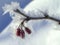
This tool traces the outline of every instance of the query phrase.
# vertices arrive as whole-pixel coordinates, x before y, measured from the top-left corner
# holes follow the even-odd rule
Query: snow
[[[4,13],[3,14],[5,14],[5,11],[7,13],[8,12],[10,13],[10,15],[12,17],[13,20],[12,20],[12,22],[4,29],[4,31],[0,34],[0,45],[60,45],[60,29],[58,27],[60,27],[60,25],[57,24],[57,22],[50,20],[47,19],[45,20],[43,19],[43,20],[32,20],[27,23],[25,25],[28,26],[32,30],[32,34],[31,35],[26,34],[26,37],[24,39],[21,39],[20,37],[18,37],[15,35],[17,27],[19,26],[20,23],[20,21],[22,21],[22,20],[20,20],[21,18],[20,14],[16,13],[13,10],[15,10],[16,8],[20,9],[23,12],[19,6],[18,7],[16,7],[17,4],[19,5],[18,3],[15,2],[13,2],[13,4],[12,4],[13,5],[13,4],[16,4],[15,6],[12,6],[11,10],[10,8],[7,8],[7,9],[3,8],[4,9]],[[60,3],[59,3],[60,1],[59,0],[34,0],[34,1],[32,1],[31,3],[26,6],[26,8],[24,8],[24,10],[25,12],[24,13],[26,13],[28,15],[29,13],[28,12],[30,11],[31,12],[31,11],[35,11],[35,10],[39,9],[44,12],[46,11],[46,9],[50,9],[48,10],[49,11],[50,16],[52,16],[52,14],[54,14],[54,10],[55,12],[59,12],[59,11],[55,11],[55,10],[58,10],[59,9],[59,5],[58,4],[60,4]],[[6,10],[10,9],[9,11]],[[53,12],[51,13],[52,10]],[[58,7],[56,7],[58,5]],[[12,10],[13,12],[11,12]],[[8,5],[11,6],[11,5]],[[39,13],[39,12],[36,12]],[[15,7],[13,8],[13,7]],[[31,16],[33,15],[33,14]],[[15,15],[13,16],[13,15]],[[24,17],[22,16],[24,18]],[[58,3],[58,4],[57,3]],[[55,4],[56,4],[56,5]],[[54,5],[54,6],[53,6]],[[53,7],[52,6],[53,6]],[[55,7],[54,7],[55,6]],[[58,9],[57,9],[58,8]],[[11,12],[11,13],[10,12]],[[35,13],[35,12],[34,12]],[[57,13],[58,14],[58,13]],[[38,15],[39,16],[39,15]],[[56,15],[55,15],[56,16]]]
[[[39,14],[39,10],[45,12],[46,12],[50,15],[48,16],[53,16],[60,19],[59,17],[60,17],[59,15],[60,13],[57,12],[60,12],[59,9],[60,11],[60,0],[35,0],[33,1],[24,8],[24,10],[27,14],[30,10],[30,12],[38,10],[37,14],[38,12]],[[31,9],[32,9],[32,10],[31,11]],[[35,15],[34,14],[34,16],[35,16]],[[56,15],[57,15],[57,16],[56,17]]]

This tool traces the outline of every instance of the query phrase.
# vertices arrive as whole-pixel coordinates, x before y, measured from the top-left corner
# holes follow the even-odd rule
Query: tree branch
[[[23,16],[28,18],[30,16],[28,16],[20,11],[21,10],[16,9],[16,10],[13,11],[16,12],[22,15],[23,15]]]
[[[43,19],[48,19],[58,22],[60,25],[60,20],[53,17],[51,17],[46,13],[44,13],[42,12],[44,16],[45,17],[32,17],[28,16],[17,9],[15,10],[14,11],[26,17],[25,21],[26,20],[27,21],[32,20]]]

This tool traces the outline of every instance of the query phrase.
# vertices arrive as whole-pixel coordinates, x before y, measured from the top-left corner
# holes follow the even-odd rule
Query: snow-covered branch
[[[44,19],[48,19],[58,22],[60,25],[60,20],[56,18],[49,16],[50,15],[46,12],[44,13],[43,11],[39,10],[38,9],[39,13],[42,13],[43,14],[43,18],[42,16],[37,17],[27,16],[30,14],[26,14],[23,10],[24,9],[21,9],[18,2],[11,2],[11,4],[10,5],[6,4],[4,4],[6,5],[2,7],[4,11],[3,15],[9,12],[10,14],[11,15],[15,15],[15,18],[17,14],[17,16],[17,17],[22,18],[23,15],[23,19],[25,17],[24,21],[25,19],[27,21],[31,20]],[[42,14],[38,14],[36,15],[40,15]],[[19,13],[19,16],[18,14],[15,13]],[[34,15],[36,14],[31,14]],[[36,13],[36,12],[35,11],[35,13]],[[13,16],[11,16],[11,17],[12,17]]]
[[[43,11],[39,10],[38,9],[39,13],[42,13],[43,14],[43,18],[42,16],[34,17],[32,16],[35,15],[37,12],[34,12],[34,15],[33,13],[31,17],[31,15],[25,13],[24,10],[21,9],[19,5],[19,3],[15,2],[13,2],[9,5],[5,5],[3,8],[4,12],[3,15],[9,12],[11,17],[14,17],[13,20],[15,22],[19,21],[19,24],[17,28],[16,29],[17,31],[16,32],[17,36],[21,36],[19,37],[24,38],[25,36],[25,32],[29,34],[31,34],[32,33],[31,28],[30,30],[28,26],[27,28],[24,24],[25,20],[27,22],[31,20],[37,20],[44,19],[48,19],[58,22],[58,24],[60,24],[60,20],[56,18],[49,16],[50,15],[46,12],[44,13]],[[40,15],[42,14],[38,14],[36,15]],[[22,19],[22,23],[21,20],[20,19]],[[21,22],[21,23],[20,24],[20,22]],[[23,28],[24,28],[24,29],[23,30]]]
[[[60,25],[60,20],[55,18],[48,15],[48,13],[46,13],[42,12],[44,16],[45,17],[31,17],[23,13],[17,9],[15,10],[14,11],[26,17],[25,21],[26,20],[27,21],[32,20],[43,19],[48,19],[58,22]]]

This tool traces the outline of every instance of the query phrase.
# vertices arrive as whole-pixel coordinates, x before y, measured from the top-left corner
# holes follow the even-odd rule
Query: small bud
[[[25,31],[29,34],[31,34],[31,30],[29,28],[25,27]]]

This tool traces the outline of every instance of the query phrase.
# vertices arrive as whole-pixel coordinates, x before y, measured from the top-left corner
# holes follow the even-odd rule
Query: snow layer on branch
[[[35,11],[38,10],[37,13],[39,13],[39,10],[45,12],[46,12],[50,15],[48,16],[51,16],[55,18],[60,19],[60,0],[33,0],[32,2],[27,5],[24,9],[24,10],[27,14],[29,11],[33,13],[34,13],[33,10]],[[35,16],[35,15],[34,14],[34,16]],[[40,16],[40,15],[39,14],[39,16]]]

